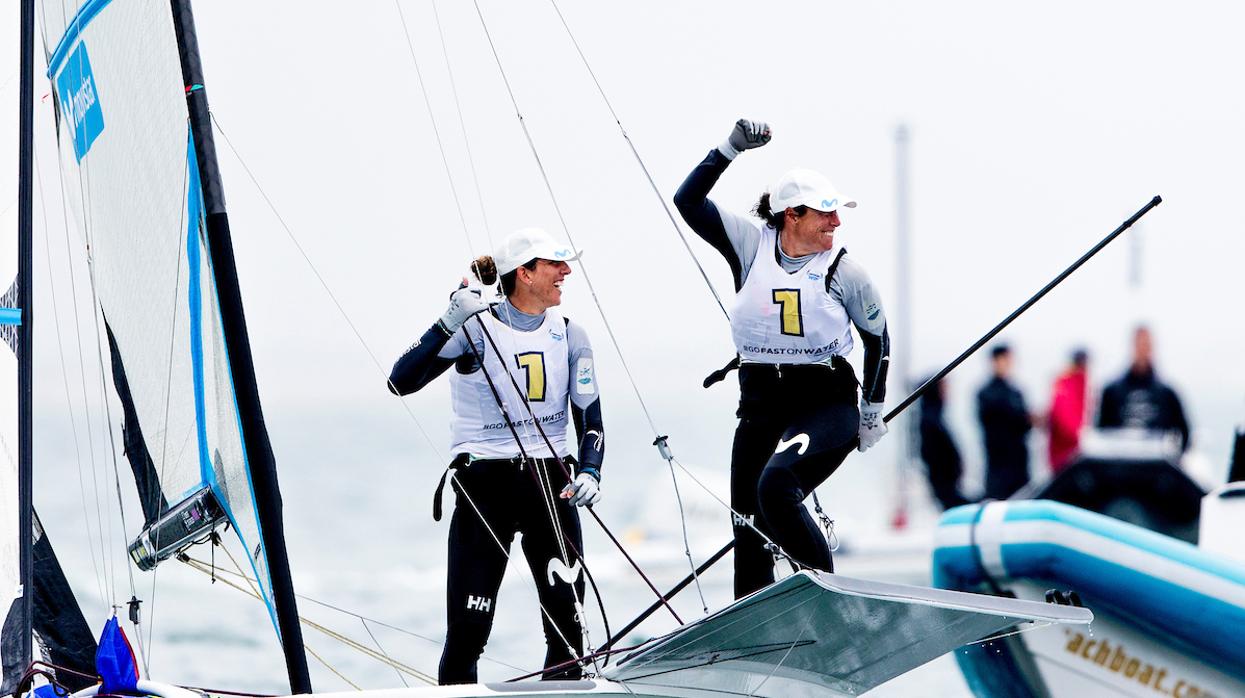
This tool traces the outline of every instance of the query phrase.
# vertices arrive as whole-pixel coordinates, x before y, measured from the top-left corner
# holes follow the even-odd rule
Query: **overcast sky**
[[[910,312],[912,332],[893,339],[917,371],[933,370],[951,358],[1156,193],[1166,202],[1005,333],[1018,352],[1018,377],[1035,409],[1045,406],[1049,382],[1075,344],[1089,346],[1098,385],[1124,369],[1129,328],[1143,320],[1156,328],[1159,372],[1182,390],[1200,446],[1221,464],[1233,424],[1245,414],[1245,376],[1236,360],[1245,339],[1236,308],[1245,291],[1238,263],[1245,255],[1234,195],[1243,188],[1245,94],[1234,87],[1245,49],[1233,37],[1242,11],[1231,4],[1193,4],[1174,14],[1162,3],[1055,3],[1027,9],[990,3],[633,3],[615,6],[565,1],[563,12],[665,198],[740,115],[769,120],[776,136],[768,147],[739,157],[712,194],[720,206],[744,212],[768,183],[792,166],[819,168],[861,204],[843,217],[839,238],[875,278],[893,319]],[[485,204],[478,205],[430,2],[402,4],[465,217],[464,233],[394,3],[210,3],[196,8],[209,100],[220,123],[384,368],[437,317],[468,259],[517,226],[540,225],[564,237],[471,3],[438,4]],[[589,275],[659,430],[671,433],[689,461],[718,462],[726,457],[735,391],[729,384],[704,392],[698,380],[732,355],[727,326],[624,143],[549,2],[481,3],[490,30],[575,243],[586,252],[568,287],[563,312],[589,329],[597,348],[613,445],[646,454],[652,436],[584,283]],[[432,455],[384,387],[382,378],[221,138],[217,139],[263,397],[271,419],[359,417],[372,447]],[[897,300],[894,131],[900,123],[911,128],[913,298]],[[447,426],[444,384],[407,401],[443,451]],[[953,375],[958,423],[971,427],[970,396],[984,375],[984,356]],[[707,245],[692,242],[720,293],[730,294],[728,268]],[[39,109],[39,147],[52,163],[51,101]],[[0,75],[6,104],[16,98],[12,44]],[[58,210],[54,172],[42,166],[51,209]],[[1141,285],[1130,285],[1129,259],[1138,259]],[[4,172],[6,202],[16,197],[11,172]],[[906,391],[892,375],[891,404]],[[891,462],[884,447],[863,461]],[[978,437],[968,430],[960,437],[971,452]]]

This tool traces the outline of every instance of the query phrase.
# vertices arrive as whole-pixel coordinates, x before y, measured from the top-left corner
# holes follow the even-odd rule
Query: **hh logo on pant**
[[[491,609],[492,599],[485,597],[479,597],[472,595],[468,595],[466,606],[467,610],[476,610],[483,613],[488,613]]]
[[[733,513],[732,516],[733,525],[737,527],[746,527],[752,525],[754,522],[754,515],[750,514],[748,515],[744,515],[737,513]]]

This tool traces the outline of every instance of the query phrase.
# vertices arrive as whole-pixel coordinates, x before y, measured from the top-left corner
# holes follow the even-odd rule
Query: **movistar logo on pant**
[[[67,128],[71,133],[76,159],[80,162],[104,128],[102,112],[85,43],[81,41],[65,62],[56,82],[59,104]]]

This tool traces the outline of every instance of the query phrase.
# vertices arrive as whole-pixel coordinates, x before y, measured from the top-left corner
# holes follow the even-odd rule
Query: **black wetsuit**
[[[857,380],[850,365],[839,355],[829,364],[742,363],[739,376],[741,396],[731,462],[731,508],[767,535],[798,563],[832,572],[833,562],[825,537],[803,505],[803,499],[832,474],[858,442]],[[725,258],[732,271],[737,292],[743,285],[755,254],[772,254],[768,249],[757,252],[756,223],[720,209],[706,196],[731,161],[716,148],[693,170],[675,195],[675,204],[690,227]],[[889,342],[880,305],[864,271],[847,257],[839,257],[837,272],[826,276],[826,290],[845,306],[865,348],[864,399],[879,403],[884,399],[886,364]],[[734,588],[737,599],[774,582],[773,559],[761,536],[743,521],[733,521],[736,542]],[[787,258],[776,244],[772,253],[784,269],[799,269],[806,258]],[[811,270],[822,274],[833,270]]]

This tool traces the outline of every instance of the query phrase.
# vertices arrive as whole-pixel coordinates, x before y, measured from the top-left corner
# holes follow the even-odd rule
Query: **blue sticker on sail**
[[[67,127],[73,136],[73,145],[76,158],[80,162],[104,128],[103,116],[85,42],[80,42],[65,62],[56,82],[60,105]]]

